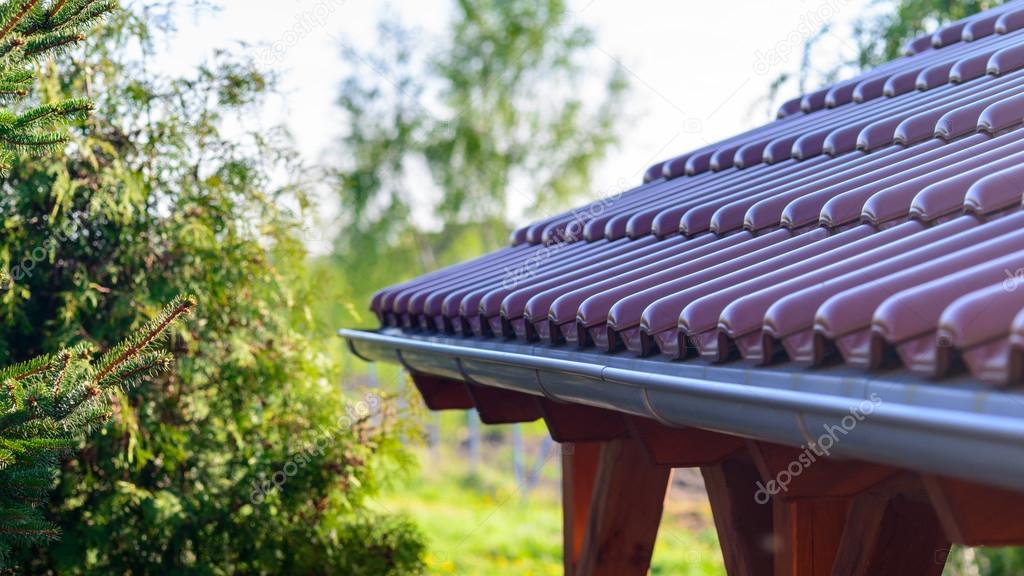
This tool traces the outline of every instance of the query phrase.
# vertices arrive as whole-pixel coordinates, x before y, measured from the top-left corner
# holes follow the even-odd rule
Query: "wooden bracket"
[[[894,476],[899,470],[888,466],[855,460],[830,459],[826,454],[807,448],[797,448],[764,442],[749,440],[748,447],[761,473],[763,482],[769,495],[788,501],[809,498],[847,497],[860,493]]]
[[[541,397],[538,401],[551,436],[556,442],[603,442],[625,437],[628,433],[624,414],[609,410],[583,405],[557,402]]]
[[[627,416],[627,423],[631,435],[643,444],[653,463],[672,467],[689,468],[715,464],[744,447],[746,441],[742,438],[691,427],[671,427],[652,419],[635,416]]]
[[[448,410],[466,410],[474,407],[474,402],[463,382],[441,377],[419,373],[413,373],[411,377],[428,408],[433,411]]]
[[[1024,546],[1024,494],[1007,490],[949,478],[925,476],[923,480],[930,500],[949,539],[954,542],[969,546]]]
[[[536,421],[543,416],[537,397],[525,393],[466,382],[465,386],[477,410],[482,422],[486,424],[504,424]]]
[[[951,544],[943,533],[940,523],[926,495],[921,481],[913,474],[904,474],[876,488],[854,497],[851,502],[832,574],[836,576],[900,576],[910,574],[925,576],[941,576]]]

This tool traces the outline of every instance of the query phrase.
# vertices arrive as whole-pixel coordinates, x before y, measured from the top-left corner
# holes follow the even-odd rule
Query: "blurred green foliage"
[[[130,332],[178,293],[195,293],[200,312],[177,339],[177,371],[114,397],[114,419],[65,464],[49,511],[62,532],[55,545],[23,551],[22,562],[25,573],[104,574],[410,574],[422,570],[422,537],[406,518],[372,512],[365,503],[412,464],[400,442],[414,433],[415,419],[400,418],[391,402],[376,390],[342,390],[334,350],[339,344],[311,313],[317,281],[307,263],[301,213],[311,204],[300,180],[273,185],[273,174],[303,174],[285,133],[246,122],[274,82],[242,56],[221,52],[188,77],[167,79],[145,68],[146,57],[161,34],[142,10],[122,13],[78,58],[46,66],[39,97],[43,103],[70,93],[89,93],[96,101],[95,115],[74,133],[65,158],[22,158],[15,161],[0,198],[0,263],[26,271],[0,298],[0,366],[82,341],[105,347]]]
[[[851,31],[836,32],[836,21],[822,22],[820,28],[802,41],[800,65],[797,70],[782,71],[773,78],[768,92],[762,102],[768,105],[770,115],[774,115],[778,103],[796,94],[804,94],[902,56],[907,43],[924,34],[931,33],[942,25],[1002,4],[1004,0],[870,0],[866,5],[839,3],[832,5],[841,8],[834,11],[837,17],[854,6],[863,7],[863,11],[854,16]],[[833,50],[821,50],[823,39],[842,35],[843,45],[854,47],[851,54],[838,56]]]
[[[315,265],[327,298],[315,314],[339,325],[371,327],[377,323],[367,309],[373,291],[433,269],[480,255],[503,245],[516,217],[543,217],[594,194],[592,174],[617,141],[627,87],[623,71],[614,67],[602,76],[586,64],[595,51],[593,32],[579,24],[565,1],[515,2],[488,0],[481,2],[456,1],[448,27],[435,39],[384,15],[373,51],[360,52],[343,42],[342,53],[349,65],[337,102],[345,115],[344,132],[327,174],[340,208],[331,254]],[[466,466],[464,454],[446,458],[442,477],[418,478],[386,496],[379,509],[408,511],[425,533],[430,548],[426,558],[429,573],[545,574],[561,568],[560,513],[549,492],[539,506],[516,501],[495,518],[486,502],[508,497],[513,478],[510,467],[493,470],[503,484],[493,492]],[[440,558],[452,546],[459,547],[458,558]],[[584,105],[583,90],[589,90],[588,99],[597,105]],[[464,415],[461,428],[444,433],[466,433]]]
[[[876,16],[858,19],[854,26],[854,36],[858,49],[854,64],[862,69],[874,67],[903,55],[903,47],[912,39],[935,30],[943,24],[964,18],[1003,3],[1003,0],[873,0],[874,4],[882,9]]]
[[[382,21],[373,53],[361,53],[346,44],[342,50],[352,69],[343,81],[338,103],[346,116],[344,133],[329,177],[336,190],[340,212],[332,259],[341,289],[361,312],[375,289],[504,246],[513,214],[542,217],[593,194],[592,174],[617,140],[627,86],[623,71],[613,67],[605,77],[584,73],[586,57],[595,51],[592,31],[578,23],[565,0],[522,2],[488,0],[479,2],[457,1],[450,23],[439,38],[430,38],[389,18]],[[345,313],[339,320],[346,325],[370,320]],[[583,90],[589,90],[588,98],[597,105],[584,105]]]

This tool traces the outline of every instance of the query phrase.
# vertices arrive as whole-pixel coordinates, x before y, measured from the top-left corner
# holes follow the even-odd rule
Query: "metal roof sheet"
[[[909,44],[905,57],[783,104],[776,121],[650,167],[638,187],[515,230],[506,249],[380,291],[370,304],[383,326],[473,339],[492,338],[589,348],[596,352],[628,351],[639,356],[658,354],[683,362],[696,358],[716,364],[742,359],[760,364],[822,365],[841,363],[862,371],[897,365],[932,379],[968,372],[975,380],[1003,386],[1024,378],[1024,161],[1024,3],[1014,2],[946,26]]]

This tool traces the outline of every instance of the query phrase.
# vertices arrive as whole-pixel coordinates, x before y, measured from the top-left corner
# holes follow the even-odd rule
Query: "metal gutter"
[[[798,447],[820,440],[830,426],[835,440],[829,453],[834,457],[861,459],[1024,491],[1024,394],[982,386],[966,378],[939,382],[922,379],[898,370],[865,377],[865,373],[844,367],[808,370],[786,364],[767,368],[736,362],[720,366],[695,361],[683,363],[576,351],[562,346],[513,344],[500,341],[411,335],[397,331],[374,332],[342,329],[338,334],[347,339],[354,353],[367,360],[400,363],[412,371],[514,390],[557,400],[591,405],[656,419],[670,425],[693,426]]]

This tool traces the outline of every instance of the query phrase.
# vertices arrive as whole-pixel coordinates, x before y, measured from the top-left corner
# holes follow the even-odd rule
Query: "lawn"
[[[521,426],[523,466],[536,481],[515,480],[511,426],[480,426],[480,457],[475,467],[471,463],[466,413],[454,412],[427,414],[420,405],[406,416],[421,419],[433,442],[429,446],[410,439],[409,448],[418,463],[418,469],[371,504],[382,512],[408,514],[421,528],[428,545],[427,563],[429,574],[534,576],[562,574],[562,548],[559,456],[557,450],[543,451],[546,429],[541,421]],[[725,573],[710,510],[698,470],[676,468],[658,536],[651,568],[651,575],[717,576]],[[1024,576],[1021,549],[967,549],[956,546],[943,576]],[[392,381],[396,375],[386,374],[382,380]]]
[[[383,511],[407,513],[417,522],[428,540],[428,568],[431,574],[487,574],[491,576],[562,575],[562,551],[559,456],[552,450],[542,462],[537,461],[542,451],[543,425],[523,426],[525,469],[540,471],[539,479],[531,490],[517,484],[513,472],[509,427],[484,427],[480,462],[473,471],[467,459],[465,418],[452,414],[440,418],[440,442],[432,448],[414,447],[421,468],[413,478],[375,502]],[[707,502],[699,485],[699,475],[683,472],[678,474],[667,504],[653,560],[652,574],[703,576],[725,574]]]

